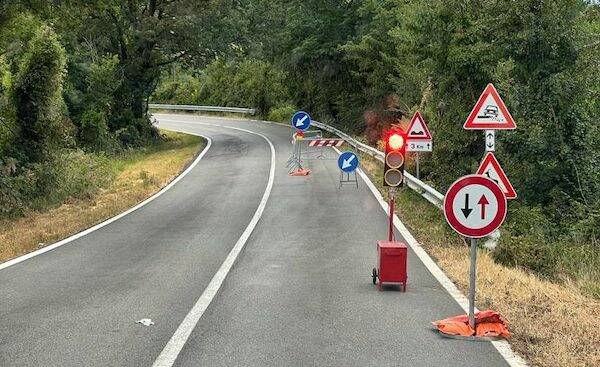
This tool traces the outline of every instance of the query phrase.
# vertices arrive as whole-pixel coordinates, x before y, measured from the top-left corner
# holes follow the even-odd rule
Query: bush
[[[111,167],[109,159],[104,156],[86,154],[80,150],[74,150],[55,154],[48,160],[44,162],[34,163],[20,170],[19,174],[9,174],[4,170],[0,174],[0,218],[11,218],[21,216],[26,210],[36,210],[61,204],[68,198],[82,199],[91,197],[98,189],[107,185],[114,179],[116,173],[115,169]]]
[[[180,72],[182,73],[169,78],[160,84],[153,96],[154,99],[162,103],[172,104],[200,104],[201,102],[199,96],[202,84],[202,80],[191,75]]]
[[[80,123],[81,125],[79,131],[79,139],[82,145],[92,151],[112,151],[116,148],[114,142],[109,135],[107,123],[105,115],[101,112],[88,110],[82,115]]]
[[[284,106],[277,107],[270,110],[267,116],[267,121],[284,122],[290,122],[291,118],[297,109],[290,105],[282,105]]]

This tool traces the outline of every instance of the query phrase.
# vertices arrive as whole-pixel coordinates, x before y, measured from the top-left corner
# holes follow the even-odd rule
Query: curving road
[[[0,269],[0,366],[275,366],[507,366],[506,362],[490,343],[444,339],[431,329],[430,321],[463,312],[461,308],[413,253],[409,253],[409,284],[407,292],[376,292],[369,274],[376,261],[375,241],[386,237],[386,215],[362,179],[358,188],[337,189],[339,172],[333,159],[311,161],[312,176],[289,177],[285,166],[291,150],[289,129],[278,124],[205,118],[188,115],[157,115],[162,128],[200,134],[211,139],[212,145],[194,168],[170,189],[137,210],[89,234],[53,250]],[[134,322],[144,318],[151,318],[156,325],[147,327]]]

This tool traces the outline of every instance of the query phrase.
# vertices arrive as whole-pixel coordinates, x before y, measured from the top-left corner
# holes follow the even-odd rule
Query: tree
[[[216,48],[208,41],[216,32],[210,32],[211,12],[220,10],[222,3],[206,0],[195,1],[191,0],[125,0],[64,0],[51,2],[33,2],[29,9],[47,19],[52,19],[72,58],[69,65],[72,75],[80,75],[80,79],[70,81],[70,86],[79,91],[85,91],[88,87],[88,65],[100,65],[114,55],[118,61],[111,79],[121,81],[113,93],[108,119],[109,128],[113,132],[124,132],[128,135],[144,139],[154,134],[147,118],[147,100],[154,90],[163,67],[176,61],[201,63],[214,58]],[[79,108],[77,113],[83,115],[85,108]]]
[[[18,132],[17,144],[13,147],[15,154],[21,161],[32,162],[38,162],[44,160],[49,152],[55,146],[61,144],[60,136],[63,103],[61,94],[66,62],[65,52],[53,30],[47,26],[41,26],[29,44],[20,64],[12,88],[12,98],[15,108],[15,119]]]

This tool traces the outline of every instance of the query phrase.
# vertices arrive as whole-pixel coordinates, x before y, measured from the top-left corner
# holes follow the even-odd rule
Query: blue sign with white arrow
[[[296,129],[304,131],[308,129],[310,126],[312,121],[310,115],[307,113],[303,111],[297,111],[293,116],[291,122],[293,127]]]
[[[359,159],[357,155],[350,151],[346,151],[341,154],[338,160],[338,166],[343,172],[350,173],[354,172],[358,167],[359,163]]]

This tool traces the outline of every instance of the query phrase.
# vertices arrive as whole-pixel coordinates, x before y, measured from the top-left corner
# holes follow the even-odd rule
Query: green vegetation
[[[494,82],[520,127],[516,131],[499,133],[497,155],[520,195],[518,200],[511,202],[509,215],[495,259],[503,264],[523,267],[553,278],[575,277],[599,280],[600,241],[600,143],[600,42],[600,5],[580,0],[500,0],[471,1],[451,0],[276,1],[244,0],[236,10],[226,14],[240,36],[232,58],[220,59],[204,69],[173,69],[153,97],[159,101],[258,107],[263,117],[284,122],[296,107],[310,111],[317,119],[331,123],[356,134],[364,134],[369,143],[376,144],[383,130],[393,123],[405,124],[415,110],[420,110],[428,122],[436,140],[434,153],[422,156],[422,175],[442,192],[458,177],[475,171],[484,151],[483,134],[462,130],[464,120],[487,83]],[[190,84],[197,93],[183,93]]]
[[[85,153],[81,151],[72,151],[69,156],[62,157],[63,165],[48,166],[44,169],[54,169],[51,175],[43,172],[31,172],[29,178],[39,180],[53,180],[53,189],[49,190],[47,197],[25,193],[21,197],[21,201],[13,206],[22,209],[22,213],[8,218],[0,219],[0,262],[40,248],[40,244],[49,244],[81,231],[118,214],[142,201],[163,187],[182,171],[194,158],[205,143],[204,139],[196,136],[172,132],[165,132],[162,139],[155,144],[140,149],[128,150],[110,156]],[[17,188],[36,187],[35,181],[16,186]]]
[[[78,199],[89,196],[116,174],[108,163],[113,157],[159,146],[163,139],[152,124],[147,112],[148,97],[156,87],[160,74],[167,65],[177,62],[204,66],[220,52],[219,45],[227,45],[231,40],[215,37],[218,20],[214,15],[225,6],[217,2],[184,0],[166,1],[122,1],[118,0],[76,1],[20,1],[0,2],[0,219],[20,217],[29,211],[58,206],[68,198]]]
[[[434,152],[423,157],[421,170],[426,180],[443,192],[455,178],[474,171],[483,154],[483,135],[461,129],[466,116],[487,83],[494,83],[517,121],[519,130],[499,133],[497,155],[521,197],[511,203],[509,217],[495,259],[504,264],[524,267],[544,276],[590,278],[590,293],[597,293],[600,215],[600,63],[600,4],[582,0],[358,0],[348,1],[184,0],[162,1],[146,0],[38,1],[1,2],[0,7],[0,216],[19,216],[24,210],[62,201],[65,196],[82,195],[98,186],[83,167],[102,166],[104,157],[156,144],[161,138],[147,116],[147,101],[255,107],[263,118],[284,121],[297,107],[311,112],[317,119],[332,123],[375,144],[385,128],[394,123],[404,124],[417,109],[427,118],[437,144]],[[63,181],[71,176],[73,184]]]

